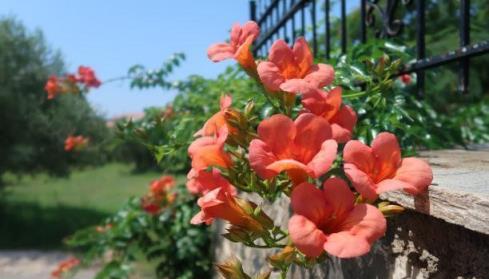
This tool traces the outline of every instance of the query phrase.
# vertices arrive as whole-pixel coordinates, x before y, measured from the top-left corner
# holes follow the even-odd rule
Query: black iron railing
[[[374,13],[380,13],[381,29],[375,32],[375,36],[385,38],[397,36],[403,30],[403,21],[395,18],[396,12],[400,4],[405,6],[414,2],[416,22],[416,61],[406,66],[400,74],[416,72],[417,76],[417,89],[419,96],[423,95],[425,79],[425,70],[441,66],[450,63],[458,63],[459,91],[463,93],[467,93],[469,82],[469,70],[471,57],[489,53],[489,40],[474,43],[470,43],[470,0],[460,0],[459,40],[459,48],[440,55],[426,57],[426,45],[425,41],[426,23],[425,15],[426,9],[424,0],[386,0],[382,6],[379,1],[371,0],[359,0],[360,14],[360,26],[347,26],[347,0],[339,0],[339,30],[339,47],[342,53],[347,52],[348,28],[360,28],[358,42],[363,43],[367,42],[367,28],[374,25]],[[333,50],[331,43],[331,32],[332,22],[330,16],[332,0],[250,0],[250,18],[258,23],[261,29],[261,34],[254,46],[254,53],[261,56],[265,56],[273,41],[279,37],[285,38],[288,42],[294,41],[298,35],[303,36],[307,33],[315,56],[319,55],[319,44],[323,44],[323,52],[324,58],[329,59]],[[318,42],[318,30],[323,34],[324,42]],[[321,4],[322,13],[317,10]],[[322,31],[317,28],[324,28]]]

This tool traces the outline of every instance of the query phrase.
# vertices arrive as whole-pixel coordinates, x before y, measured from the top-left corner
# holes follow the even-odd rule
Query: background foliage
[[[101,142],[110,138],[110,134],[102,117],[95,113],[83,96],[66,95],[51,101],[47,101],[44,85],[49,75],[54,74],[61,74],[65,68],[63,60],[59,51],[54,51],[48,47],[41,31],[29,32],[20,21],[13,18],[0,18],[0,176],[7,171],[15,173],[32,173],[44,171],[58,175],[66,175],[70,165],[79,164],[102,164],[106,158],[105,146],[92,144],[90,148],[80,153],[73,154],[65,152],[63,148],[65,138],[70,134],[82,134],[90,138],[91,142]]]
[[[233,98],[233,106],[240,108],[244,106],[248,100],[252,99],[256,102],[265,102],[263,95],[257,94],[260,90],[254,82],[246,78],[243,72],[235,67],[231,67],[215,79],[207,79],[198,75],[190,76],[187,80],[176,82],[179,93],[171,104],[164,108],[150,108],[145,111],[145,117],[137,121],[119,122],[118,127],[119,138],[122,142],[121,146],[125,150],[126,158],[134,160],[138,166],[145,167],[153,166],[156,158],[159,163],[158,167],[168,172],[183,173],[189,171],[190,165],[186,150],[193,139],[193,134],[200,129],[206,120],[219,110],[219,98],[224,94],[230,94]],[[147,83],[146,86],[161,86],[157,83]],[[140,146],[146,146],[147,151],[141,150]]]
[[[112,255],[110,260],[98,274],[97,279],[115,278],[119,279],[126,278],[134,271],[134,262],[141,261],[147,261],[153,266],[158,278],[210,278],[211,257],[210,242],[211,233],[209,227],[190,225],[190,219],[198,211],[195,197],[191,196],[183,185],[176,187],[177,199],[159,214],[151,215],[141,209],[140,198],[131,198],[125,206],[111,217],[105,220],[102,226],[103,230],[92,227],[80,231],[66,240],[68,246],[84,253],[84,262],[90,264],[93,260],[103,258],[109,251]]]

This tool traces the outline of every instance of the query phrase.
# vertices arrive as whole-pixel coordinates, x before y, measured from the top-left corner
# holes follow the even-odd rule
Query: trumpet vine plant
[[[386,217],[402,211],[402,207],[379,200],[379,194],[389,191],[401,190],[413,196],[424,192],[431,183],[433,176],[430,166],[423,160],[412,157],[403,158],[401,149],[395,134],[385,130],[377,133],[369,145],[355,138],[355,127],[358,121],[357,112],[342,100],[369,96],[370,100],[364,109],[377,107],[385,101],[383,93],[392,83],[391,75],[399,66],[399,61],[391,62],[383,59],[373,66],[383,78],[370,83],[363,92],[344,94],[341,82],[335,81],[335,70],[331,65],[315,62],[305,38],[298,38],[292,47],[280,39],[272,43],[267,60],[256,60],[251,51],[252,42],[259,36],[259,26],[251,21],[241,25],[237,24],[232,27],[229,43],[217,43],[208,48],[208,58],[216,63],[226,59],[234,59],[257,85],[271,108],[267,116],[260,113],[262,109],[251,98],[241,110],[234,106],[231,95],[223,95],[220,100],[220,108],[195,134],[195,139],[188,149],[192,169],[188,174],[187,189],[200,197],[197,201],[200,211],[191,220],[191,224],[210,224],[217,219],[228,224],[224,238],[257,249],[281,248],[280,252],[269,257],[270,265],[285,278],[291,264],[310,267],[330,256],[345,258],[357,257],[369,253],[372,244],[386,233]],[[261,205],[267,202],[272,203],[279,198],[289,199],[293,214],[285,226],[274,222]],[[218,269],[225,278],[250,278],[243,270],[237,258],[218,265]],[[240,192],[255,193],[259,199],[252,200],[239,195]],[[268,278],[267,274],[257,274],[258,278]]]

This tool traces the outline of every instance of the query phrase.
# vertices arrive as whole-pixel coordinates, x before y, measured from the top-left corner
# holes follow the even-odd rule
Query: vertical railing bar
[[[460,46],[462,51],[466,51],[466,46],[470,44],[470,0],[461,0],[460,5],[460,23],[459,28],[460,42]],[[459,71],[459,92],[465,95],[468,91],[469,81],[469,72],[470,62],[469,58],[464,58],[460,60]]]
[[[273,27],[273,18],[269,16],[267,18],[267,31]],[[273,38],[269,38],[268,40],[267,38],[267,49],[269,49],[269,41]]]
[[[292,41],[295,41],[296,39],[296,32],[295,27],[296,29],[295,20],[295,13],[292,17]],[[294,4],[295,0],[291,0],[291,7],[295,5]]]
[[[256,21],[256,4],[255,0],[253,0],[249,2],[250,14],[250,16],[251,20]]]
[[[325,25],[325,49],[326,59],[329,59],[330,57],[330,2],[329,0],[325,0]]]
[[[249,2],[250,16],[250,17],[252,21],[256,21],[256,4],[255,0],[253,0]],[[258,53],[258,51],[257,50],[253,48],[253,53],[256,57]]]
[[[417,18],[416,23],[416,40],[417,60],[419,61],[425,59],[425,0],[416,0],[416,14]],[[422,97],[424,94],[425,72],[422,70],[416,72],[417,78],[417,93],[418,97]]]
[[[311,6],[312,4],[311,11],[311,16],[313,36],[313,49],[314,57],[317,57],[318,50],[317,41],[316,22],[316,0],[312,0]]]
[[[280,19],[279,9],[279,5],[277,2],[277,4],[274,9],[275,9],[275,21],[274,25],[278,23]],[[276,35],[276,39],[278,39],[280,37],[279,32],[281,30],[277,30]]]
[[[303,4],[302,3],[300,11],[301,17],[301,36],[305,37],[305,24],[306,26],[305,19],[305,5]]]
[[[360,3],[360,12],[361,16],[360,31],[360,39],[362,44],[366,43],[367,41],[366,19],[366,0],[361,0]]]
[[[341,50],[344,55],[346,53],[347,45],[347,38],[346,15],[346,0],[341,0]]]
[[[287,9],[287,0],[283,0],[282,3],[283,3],[282,8],[282,15],[283,17],[286,13]],[[287,24],[288,23],[284,24],[283,30],[283,34],[284,38],[283,39],[287,42],[289,41],[287,37]]]

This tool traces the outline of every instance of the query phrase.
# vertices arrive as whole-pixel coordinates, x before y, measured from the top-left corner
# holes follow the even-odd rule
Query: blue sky
[[[94,68],[102,80],[124,75],[129,67],[135,64],[142,64],[150,68],[157,67],[172,54],[176,52],[184,52],[188,58],[175,73],[174,78],[180,79],[192,74],[198,74],[213,78],[232,62],[214,64],[207,59],[206,50],[209,44],[227,39],[230,26],[235,22],[245,22],[248,18],[248,0],[242,0],[186,0],[172,1],[168,0],[114,1],[87,0],[81,1],[46,0],[41,1],[31,0],[1,0],[0,15],[14,15],[30,29],[41,28],[52,47],[61,49],[70,71],[75,71],[78,65],[88,65]],[[175,93],[159,89],[143,90],[130,90],[127,82],[115,82],[103,86],[90,92],[88,99],[95,108],[109,117],[124,113],[141,111],[147,106],[162,106],[173,98]]]
[[[172,77],[182,79],[193,73],[213,78],[222,71],[232,61],[215,64],[207,60],[206,49],[210,44],[226,40],[229,36],[228,31],[234,22],[245,22],[249,16],[249,0],[114,0],[110,1],[92,0],[77,1],[59,0],[1,0],[0,15],[13,15],[22,21],[31,30],[38,28],[42,30],[51,46],[61,50],[68,65],[68,71],[75,71],[80,64],[93,67],[100,79],[104,80],[124,75],[129,67],[135,64],[141,64],[154,69],[175,52],[184,52],[188,58]],[[94,107],[108,117],[116,116],[124,113],[139,112],[149,106],[162,106],[172,100],[176,93],[158,89],[144,90],[130,89],[127,82],[108,83],[90,92],[88,99]],[[335,7],[332,14],[337,14],[339,7]],[[351,4],[349,0],[348,11]]]

